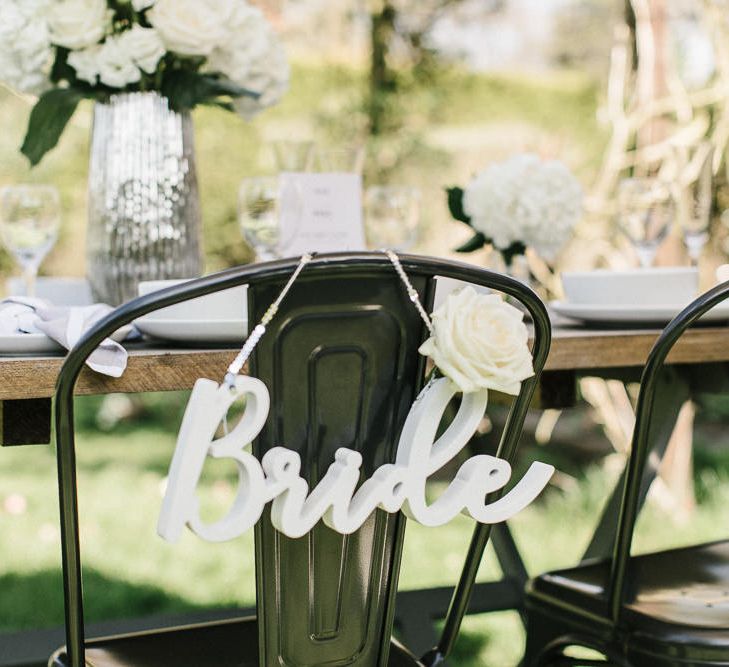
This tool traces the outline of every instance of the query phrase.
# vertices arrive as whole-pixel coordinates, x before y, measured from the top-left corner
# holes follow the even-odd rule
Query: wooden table
[[[590,329],[582,327],[557,326],[553,331],[553,342],[545,368],[546,371],[571,370],[582,372],[598,369],[642,367],[652,346],[659,334],[659,330]],[[688,331],[675,346],[668,358],[668,363],[683,364],[711,363],[729,361],[729,327],[698,327]]]
[[[659,332],[655,330],[592,329],[558,326],[553,333],[553,341],[542,382],[541,399],[543,407],[566,407],[574,402],[574,377],[591,374],[608,375],[616,373],[618,369],[638,369],[644,364],[649,351]],[[77,387],[77,394],[131,393],[190,389],[198,377],[221,378],[235,354],[235,348],[212,349],[153,348],[146,344],[129,345],[130,354],[127,369],[121,378],[115,379],[100,375],[87,368],[81,374]],[[33,357],[0,356],[0,402],[2,406],[0,428],[0,444],[17,445],[50,442],[50,401],[64,355],[60,353]],[[702,328],[690,330],[674,348],[668,361],[677,364],[703,364],[729,361],[729,327]]]
[[[77,394],[123,393],[189,389],[198,377],[221,377],[237,350],[233,348],[202,349],[156,348],[141,344],[129,346],[130,355],[127,369],[121,378],[115,379],[100,375],[87,368],[81,374],[77,388]],[[585,374],[590,371],[642,367],[658,334],[658,330],[591,329],[559,326],[553,332],[553,341],[545,371],[573,371]],[[59,354],[25,357],[0,356],[0,401],[47,398],[53,395],[57,376],[65,355]],[[681,338],[669,357],[669,363],[680,364],[712,363],[729,361],[729,327],[692,329]]]

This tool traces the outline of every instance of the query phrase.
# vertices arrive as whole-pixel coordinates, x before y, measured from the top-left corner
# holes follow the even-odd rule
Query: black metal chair
[[[405,524],[404,515],[376,511],[358,532],[344,537],[319,524],[308,537],[292,540],[274,530],[267,510],[256,526],[257,617],[101,639],[85,639],[84,628],[73,422],[73,388],[87,356],[111,332],[152,310],[247,283],[249,322],[257,322],[297,265],[293,259],[259,265],[237,268],[148,295],[122,305],[91,330],[69,354],[59,376],[55,400],[67,644],[48,663],[54,667],[110,666],[247,667],[350,665],[391,667],[441,664],[454,645],[489,535],[489,526],[477,525],[438,646],[420,660],[392,638],[395,597]],[[388,259],[380,253],[318,255],[303,271],[250,360],[250,373],[266,382],[272,397],[271,415],[253,449],[257,457],[281,442],[300,453],[308,483],[316,483],[340,445],[359,450],[364,456],[363,474],[368,475],[393,457],[398,435],[424,377],[425,359],[416,351],[427,333]],[[550,325],[544,306],[532,291],[514,279],[466,265],[429,258],[402,256],[402,263],[427,309],[432,308],[436,276],[446,276],[494,288],[522,302],[532,316],[535,331],[533,353],[536,376],[523,383],[520,395],[514,400],[499,446],[499,456],[512,462],[528,407],[550,346]]]
[[[604,664],[605,661],[567,660],[565,650],[576,645],[602,652],[608,663],[625,667],[673,667],[729,665],[729,540],[635,556],[630,554],[635,522],[640,508],[641,484],[651,448],[652,411],[657,387],[667,356],[684,331],[706,312],[729,296],[729,281],[714,288],[694,301],[670,322],[654,345],[642,374],[635,426],[613,550],[611,558],[586,560],[577,567],[547,573],[532,579],[527,588],[527,644],[523,666]]]

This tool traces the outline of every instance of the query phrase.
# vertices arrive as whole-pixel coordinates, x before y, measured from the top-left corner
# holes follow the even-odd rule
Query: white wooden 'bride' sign
[[[426,482],[430,476],[454,458],[468,444],[485,412],[488,390],[465,393],[456,417],[443,434],[435,439],[445,408],[458,389],[448,378],[440,378],[426,387],[411,408],[399,441],[395,463],[383,465],[358,487],[363,456],[355,451],[340,447],[323,479],[311,490],[301,475],[300,454],[281,446],[273,448],[260,461],[251,454],[251,443],[260,432],[269,414],[270,400],[266,386],[258,379],[238,375],[234,389],[203,378],[196,382],[182,423],[158,525],[159,535],[170,541],[177,540],[186,524],[204,540],[221,541],[232,539],[254,526],[267,503],[272,501],[271,520],[276,529],[292,538],[302,537],[321,519],[332,529],[346,535],[357,530],[377,507],[391,513],[402,510],[408,517],[430,527],[445,524],[461,512],[484,524],[505,521],[531,503],[549,482],[554,467],[535,461],[514,488],[493,503],[487,503],[485,496],[506,486],[512,473],[508,462],[488,455],[475,455],[464,462],[445,491],[429,505],[426,499]],[[235,460],[239,471],[239,491],[227,516],[208,525],[201,520],[195,491],[207,456]],[[246,397],[245,412],[236,427],[226,436],[214,441],[215,432],[234,401]]]

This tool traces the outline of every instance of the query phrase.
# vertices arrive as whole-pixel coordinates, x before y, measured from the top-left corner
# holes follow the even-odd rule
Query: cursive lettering
[[[461,512],[482,523],[496,523],[510,518],[532,502],[545,487],[554,471],[553,467],[536,461],[510,491],[494,502],[487,502],[488,496],[506,486],[512,474],[508,462],[489,455],[475,455],[464,462],[443,493],[429,504],[426,498],[427,479],[455,457],[468,444],[483,417],[487,402],[487,390],[464,394],[455,418],[442,435],[436,437],[440,421],[457,388],[445,377],[429,384],[413,404],[400,436],[395,462],[382,465],[358,487],[363,456],[345,447],[337,450],[332,464],[313,490],[301,476],[301,461],[298,453],[281,446],[270,449],[260,462],[250,451],[252,440],[258,436],[268,416],[271,401],[265,385],[255,378],[238,376],[233,390],[209,380],[198,379],[191,395],[181,427],[158,524],[159,535],[172,542],[178,539],[185,525],[205,540],[220,541],[235,538],[255,525],[268,502],[272,502],[271,519],[276,529],[293,539],[305,535],[321,520],[332,529],[345,535],[356,531],[377,508],[390,512],[402,511],[410,518],[430,527],[445,524]],[[201,520],[195,491],[207,456],[234,460],[239,470],[239,489],[228,515],[209,525]],[[247,401],[242,419],[230,433],[213,441],[216,429],[234,402],[242,397]]]

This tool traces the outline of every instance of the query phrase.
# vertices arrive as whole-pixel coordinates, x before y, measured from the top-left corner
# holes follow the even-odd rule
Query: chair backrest
[[[253,447],[257,456],[282,443],[301,454],[302,474],[312,486],[322,476],[339,446],[357,450],[363,455],[362,475],[369,477],[379,465],[393,460],[399,433],[424,379],[425,359],[416,351],[428,334],[388,259],[381,253],[336,254],[316,256],[297,280],[252,356],[249,371],[268,385],[273,405],[267,423]],[[267,510],[256,527],[257,599],[261,664],[310,666],[326,664],[387,665],[405,520],[402,515],[376,511],[357,532],[344,537],[319,524],[306,538],[291,539],[274,530]],[[73,423],[73,387],[87,357],[105,337],[122,325],[161,307],[247,283],[249,323],[257,322],[291,274],[297,260],[284,260],[260,265],[237,268],[141,297],[121,306],[90,330],[69,354],[59,376],[55,401],[68,654],[73,667],[83,666],[83,619]],[[533,358],[536,376],[525,381],[512,406],[497,454],[512,462],[528,406],[550,346],[550,324],[543,304],[527,286],[506,276],[455,262],[404,255],[400,261],[428,311],[432,308],[436,276],[459,279],[498,290],[523,303],[534,322]],[[447,625],[457,631],[474,581],[467,577]],[[488,526],[477,526],[477,533],[488,538]],[[467,562],[467,569],[475,575],[478,563]],[[483,548],[469,559],[480,561]]]
[[[624,599],[627,592],[626,579],[636,519],[639,511],[641,483],[651,447],[651,424],[659,377],[669,353],[685,331],[709,310],[729,297],[729,281],[713,288],[696,299],[677,315],[665,328],[651,349],[641,377],[641,382],[636,411],[636,418],[618,522],[616,539],[613,550],[610,574],[607,588],[609,613],[616,624],[619,620]]]

